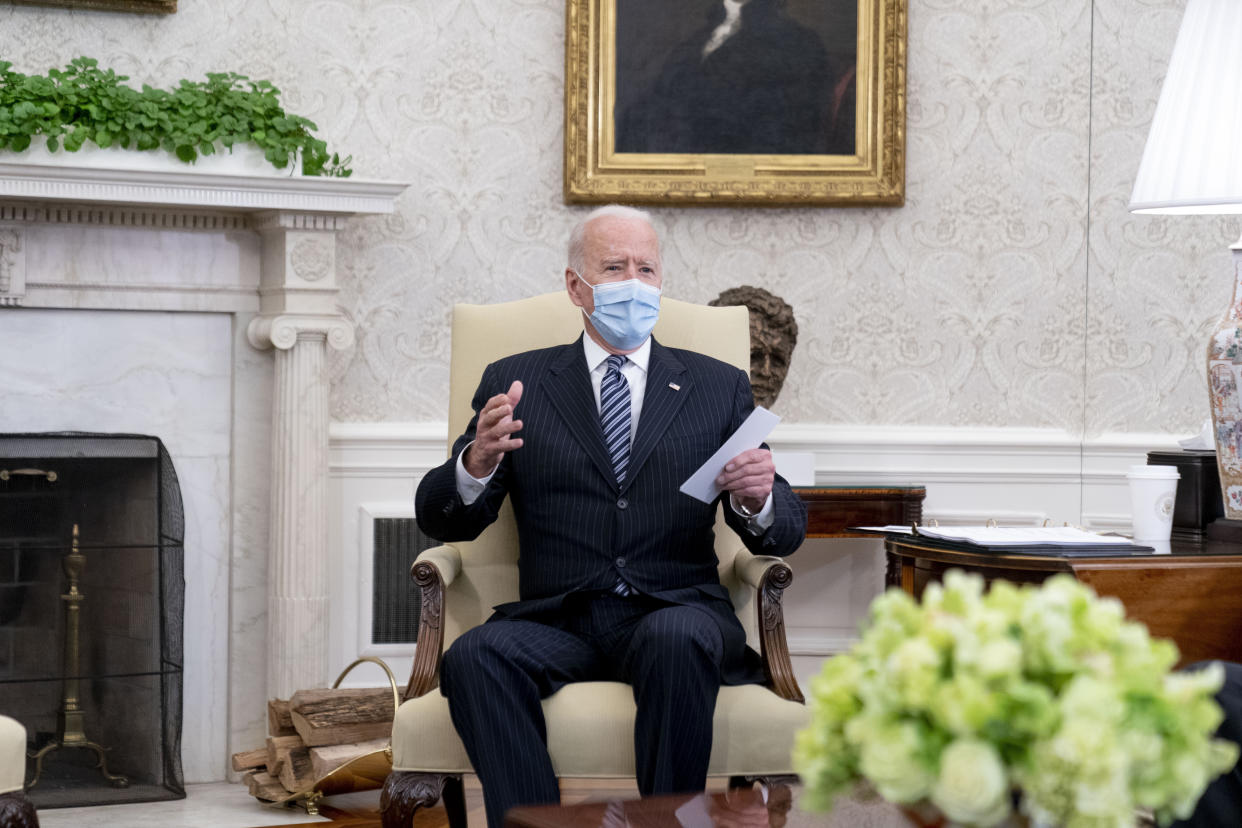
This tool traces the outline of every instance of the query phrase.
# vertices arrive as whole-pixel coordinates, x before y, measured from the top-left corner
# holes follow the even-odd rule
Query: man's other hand
[[[716,482],[722,489],[731,493],[741,505],[750,511],[757,513],[761,510],[771,491],[774,480],[775,468],[770,451],[761,447],[743,452],[728,462]]]
[[[513,419],[512,415],[523,393],[523,383],[515,380],[506,393],[496,395],[489,399],[479,414],[474,441],[467,450],[463,460],[464,469],[475,478],[485,478],[494,471],[505,453],[521,447],[524,440],[512,436],[522,428],[522,421]]]

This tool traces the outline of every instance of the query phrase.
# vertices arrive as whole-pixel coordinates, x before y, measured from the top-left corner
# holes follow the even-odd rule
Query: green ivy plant
[[[116,145],[126,149],[144,151],[165,150],[187,163],[246,142],[261,147],[267,160],[281,170],[300,159],[303,175],[350,176],[350,158],[328,153],[325,142],[314,137],[315,124],[306,118],[286,113],[279,103],[280,91],[266,80],[254,81],[235,73],[208,73],[206,81],[181,80],[172,91],[143,86],[140,92],[123,83],[129,78],[98,67],[97,60],[80,56],[61,70],[53,68],[44,76],[13,72],[11,62],[0,61],[0,150],[23,152],[36,140],[43,139],[49,151],[77,152],[88,140],[103,148]]]

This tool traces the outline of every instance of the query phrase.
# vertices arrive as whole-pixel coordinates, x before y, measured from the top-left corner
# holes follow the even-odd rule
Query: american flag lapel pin
[[[670,382],[669,387],[675,391],[679,391],[680,389],[680,385]]]

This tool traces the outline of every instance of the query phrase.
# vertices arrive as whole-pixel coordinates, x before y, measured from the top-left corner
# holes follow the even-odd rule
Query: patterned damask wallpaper
[[[1240,228],[1234,220],[1130,216],[1125,207],[1185,0],[909,0],[907,203],[900,209],[656,209],[665,244],[667,292],[679,298],[705,302],[727,287],[754,283],[785,297],[795,308],[802,336],[777,409],[789,422],[1048,427],[1093,435],[1114,431],[1192,431],[1208,413],[1201,366],[1206,335],[1231,294],[1228,246]],[[333,416],[340,421],[433,421],[444,419],[448,360],[447,319],[453,301],[500,301],[560,288],[564,237],[582,210],[560,203],[564,0],[184,0],[177,15],[160,18],[50,9],[0,7],[0,57],[24,71],[43,70],[83,53],[97,57],[140,82],[164,83],[210,70],[231,70],[271,79],[284,90],[287,107],[317,121],[331,146],[352,154],[357,176],[413,181],[395,216],[353,221],[338,252],[345,310],[358,326],[357,347],[334,357]]]

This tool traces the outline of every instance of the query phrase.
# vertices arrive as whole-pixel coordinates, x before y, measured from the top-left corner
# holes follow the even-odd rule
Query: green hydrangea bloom
[[[811,724],[797,736],[793,761],[805,785],[804,807],[826,810],[836,796],[862,783],[895,803],[929,801],[962,826],[994,826],[1009,816],[1016,793],[1022,810],[1033,819],[1070,828],[1109,828],[1132,824],[1135,807],[1151,808],[1161,825],[1190,814],[1207,783],[1237,762],[1238,746],[1212,737],[1223,716],[1213,697],[1224,679],[1220,666],[1191,674],[1170,672],[1179,656],[1172,642],[1152,639],[1144,626],[1126,620],[1120,602],[1102,598],[1068,575],[1056,575],[1037,587],[998,582],[986,591],[981,577],[950,570],[941,584],[929,584],[920,603],[894,588],[872,601],[860,640],[848,653],[829,659],[810,687]]]

